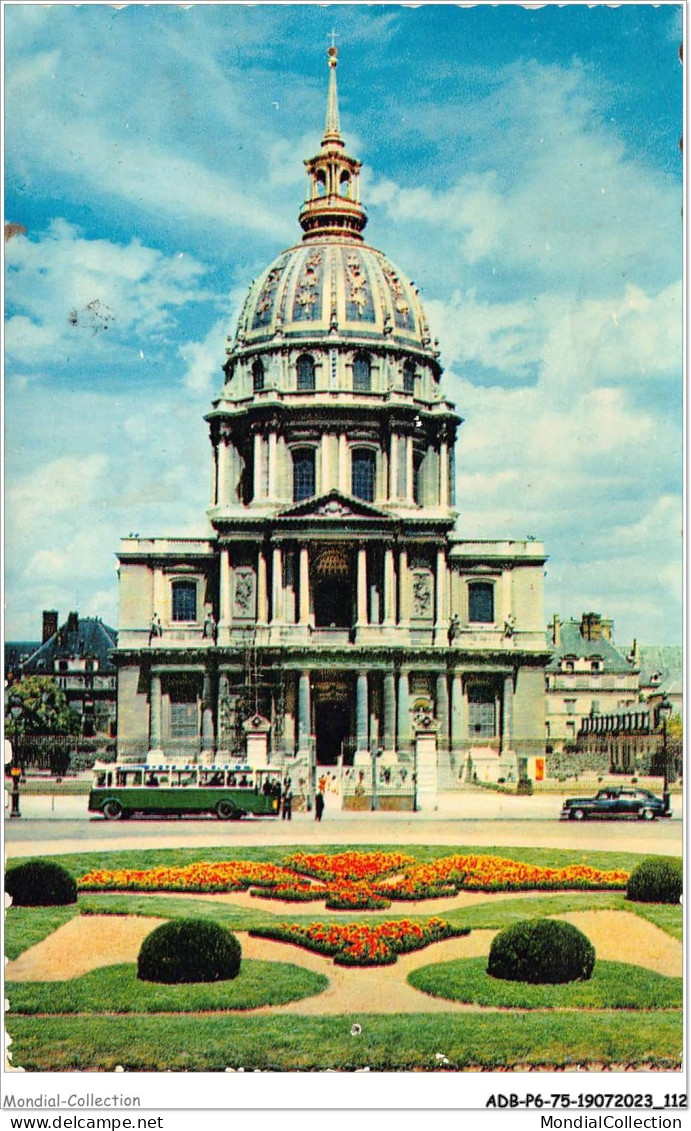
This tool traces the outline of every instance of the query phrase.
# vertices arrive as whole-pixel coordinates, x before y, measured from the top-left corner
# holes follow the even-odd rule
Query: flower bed
[[[147,891],[222,892],[243,891],[252,885],[274,885],[285,882],[295,887],[308,883],[277,865],[250,861],[246,862],[229,861],[216,863],[197,863],[183,867],[164,867],[145,870],[122,869],[114,871],[94,870],[79,880],[79,889],[85,891],[107,891],[116,890]]]
[[[454,927],[437,917],[418,924],[407,919],[374,924],[327,924],[319,922],[307,926],[285,923],[276,926],[252,928],[250,935],[284,941],[332,957],[335,964],[361,966],[390,965],[396,962],[398,954],[414,951],[446,938],[464,936],[470,933],[468,928]]]
[[[311,876],[323,881],[336,880],[361,881],[368,880],[372,881],[405,870],[416,863],[412,857],[399,853],[372,852],[368,853],[352,851],[333,855],[296,853],[284,859],[283,863],[285,867],[296,873]]]
[[[115,890],[197,892],[229,892],[253,889],[252,894],[292,902],[306,902],[325,899],[329,908],[342,910],[386,908],[392,901],[410,901],[448,897],[461,890],[489,892],[543,890],[624,890],[629,876],[625,871],[601,871],[586,865],[572,865],[562,868],[546,868],[493,856],[451,855],[420,865],[404,854],[376,852],[369,853],[347,852],[331,856],[298,853],[286,858],[282,867],[267,863],[231,861],[212,864],[200,862],[185,867],[142,870],[92,871],[78,882],[81,891]],[[306,876],[314,877],[319,883],[311,884]],[[400,878],[393,882],[390,877],[401,872]]]

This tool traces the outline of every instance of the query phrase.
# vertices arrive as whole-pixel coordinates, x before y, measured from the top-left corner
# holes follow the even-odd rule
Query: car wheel
[[[234,805],[229,800],[220,800],[215,807],[215,811],[218,818],[222,820],[236,819],[240,815]]]
[[[121,818],[123,814],[123,809],[121,803],[113,798],[104,803],[102,812],[107,820],[117,820]]]
[[[571,820],[582,821],[585,819],[585,813],[581,808],[577,808],[572,811],[571,816]]]
[[[640,815],[640,819],[647,821],[651,821],[654,820],[655,815],[651,809],[646,808],[641,811]]]

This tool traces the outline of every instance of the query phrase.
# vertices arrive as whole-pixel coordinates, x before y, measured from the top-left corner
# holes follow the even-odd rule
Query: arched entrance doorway
[[[316,628],[351,628],[354,623],[354,610],[355,606],[350,555],[346,547],[334,546],[324,549],[316,555],[313,568],[313,600],[315,624]]]
[[[343,753],[345,765],[352,761],[352,740],[354,687],[353,680],[347,674],[335,676],[328,673],[324,673],[315,679],[313,686],[314,698],[314,730],[316,742],[316,761],[318,765],[328,766],[336,764],[339,756]]]

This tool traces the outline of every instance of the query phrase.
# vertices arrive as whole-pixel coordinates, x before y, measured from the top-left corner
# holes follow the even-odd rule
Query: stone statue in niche
[[[203,638],[208,639],[216,640],[217,636],[217,624],[211,609],[207,609],[203,627]]]
[[[423,619],[430,619],[432,610],[432,602],[431,579],[429,573],[421,571],[413,574],[413,617]]]
[[[234,614],[239,617],[248,617],[254,615],[255,579],[253,571],[249,569],[244,570],[239,570],[236,575],[234,606]]]

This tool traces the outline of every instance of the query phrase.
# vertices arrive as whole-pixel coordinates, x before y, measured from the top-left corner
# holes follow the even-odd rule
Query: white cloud
[[[86,355],[93,360],[111,363],[134,351],[135,339],[142,338],[150,352],[165,341],[174,327],[175,312],[185,305],[205,302],[216,297],[200,284],[206,269],[190,255],[167,256],[134,240],[124,246],[104,239],[90,240],[81,237],[76,229],[62,220],[54,220],[45,236],[36,240],[18,236],[8,243],[6,253],[8,302],[19,312],[9,318],[6,330],[6,354],[24,364],[36,364],[44,360],[59,362]]]

